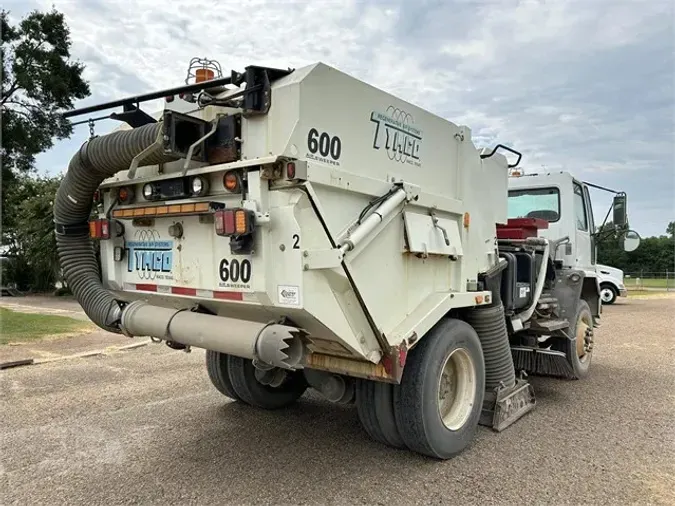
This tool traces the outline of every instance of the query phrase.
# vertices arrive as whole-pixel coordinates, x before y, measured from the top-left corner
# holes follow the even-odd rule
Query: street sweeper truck
[[[262,409],[278,409],[297,401],[309,387],[335,403],[352,403],[366,433],[381,443],[441,459],[451,458],[469,445],[479,424],[501,431],[535,408],[535,393],[523,371],[579,379],[588,373],[601,306],[587,235],[593,232],[589,214],[583,231],[573,225],[581,200],[587,214],[591,209],[585,187],[567,174],[544,180],[508,175],[522,157],[516,150],[500,144],[478,149],[469,127],[453,123],[320,62],[297,70],[251,66],[227,76],[204,68],[186,85],[63,113],[67,118],[122,107],[110,116],[122,122],[116,131],[87,140],[73,157],[54,203],[55,229],[63,275],[90,319],[103,329],[133,337],[148,336],[177,350],[204,349],[207,377],[226,398]],[[614,226],[625,224],[625,195],[617,196]],[[156,115],[143,111],[140,104],[162,98],[166,106]]]

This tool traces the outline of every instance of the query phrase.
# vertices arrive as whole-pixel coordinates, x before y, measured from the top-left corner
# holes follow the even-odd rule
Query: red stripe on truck
[[[241,301],[243,300],[243,293],[239,292],[214,291],[212,296],[216,299],[228,300]]]
[[[157,285],[149,284],[136,284],[135,287],[136,290],[140,291],[157,292]]]
[[[171,292],[172,294],[189,296],[196,296],[197,294],[197,289],[184,287],[171,287]]]

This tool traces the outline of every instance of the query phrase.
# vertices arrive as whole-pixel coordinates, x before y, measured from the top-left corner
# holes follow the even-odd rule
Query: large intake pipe
[[[66,282],[90,319],[100,327],[111,332],[120,332],[119,325],[121,314],[120,306],[109,291],[102,286],[98,266],[89,236],[88,224],[94,192],[104,180],[123,170],[128,169],[133,159],[156,142],[163,124],[159,122],[128,130],[121,130],[87,141],[71,160],[68,170],[56,194],[54,205],[54,212],[57,252]],[[174,160],[174,157],[167,157],[158,144],[156,149],[143,158],[143,164],[152,165]]]
[[[230,318],[197,313],[187,310],[178,310],[155,306],[136,300],[124,308],[121,320],[122,330],[130,335],[150,336],[191,346],[202,348],[253,360],[257,360],[269,365],[286,369],[294,369],[300,367],[304,357],[303,331],[294,327],[272,323],[266,324],[246,321]]]

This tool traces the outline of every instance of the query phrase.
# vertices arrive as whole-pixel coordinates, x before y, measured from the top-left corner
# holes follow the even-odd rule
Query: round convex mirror
[[[624,234],[623,241],[623,247],[624,251],[629,252],[635,251],[639,246],[641,240],[639,235],[636,231],[629,230]]]

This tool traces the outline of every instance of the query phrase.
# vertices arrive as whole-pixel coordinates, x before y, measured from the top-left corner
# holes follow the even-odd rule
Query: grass
[[[69,317],[18,312],[4,308],[0,308],[0,345],[17,342],[35,340],[55,336],[64,336],[88,330],[92,327],[88,322],[77,320]]]
[[[627,289],[638,288],[660,288],[665,289],[668,287],[675,288],[675,279],[671,278],[670,279],[662,278],[640,278],[640,282],[637,284],[637,278],[625,278],[624,283]]]

